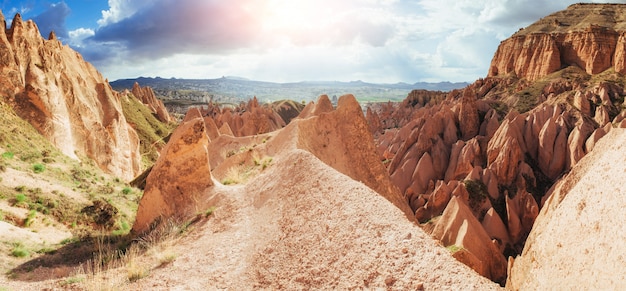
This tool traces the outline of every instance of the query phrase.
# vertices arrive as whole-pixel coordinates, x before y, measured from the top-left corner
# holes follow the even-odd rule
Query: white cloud
[[[198,0],[109,0],[109,9],[102,12],[98,30],[76,30],[69,33],[74,46],[81,47],[81,52],[111,79],[144,76],[206,78],[233,75],[268,81],[333,80],[347,81],[359,79],[376,82],[459,81],[471,81],[486,75],[492,57],[500,41],[514,32],[544,16],[573,4],[575,0],[485,0],[481,1],[467,0],[345,0],[238,0],[220,1]]]
[[[143,8],[149,5],[153,1],[149,0],[108,0],[109,10],[102,10],[102,18],[97,21],[98,25],[101,27],[118,22],[126,18],[131,16],[138,11]]]
[[[75,47],[82,47],[83,45],[83,41],[87,38],[93,36],[95,33],[93,29],[85,28],[79,28],[77,29],[69,32],[69,44]]]

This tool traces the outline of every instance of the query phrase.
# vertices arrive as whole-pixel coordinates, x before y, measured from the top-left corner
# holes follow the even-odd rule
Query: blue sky
[[[375,0],[168,0],[64,0],[34,0],[18,1],[0,0],[0,8],[9,23],[15,13],[21,13],[23,19],[34,19],[45,37],[52,28],[61,40],[78,51],[110,80],[139,77],[214,78],[224,76],[239,76],[258,80],[284,82],[311,80],[363,81],[388,83],[430,81],[473,81],[486,75],[492,56],[500,42],[522,27],[578,1],[574,0]]]

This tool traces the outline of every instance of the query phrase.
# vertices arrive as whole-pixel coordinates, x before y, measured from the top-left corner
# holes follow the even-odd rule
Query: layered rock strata
[[[578,66],[589,74],[598,74],[610,68],[621,74],[626,73],[626,28],[623,24],[625,19],[626,7],[622,5],[604,4],[574,4],[567,9],[548,16],[528,27],[519,31],[511,37],[501,42],[492,60],[488,76],[505,76],[510,75],[531,80],[536,80],[568,66]]]

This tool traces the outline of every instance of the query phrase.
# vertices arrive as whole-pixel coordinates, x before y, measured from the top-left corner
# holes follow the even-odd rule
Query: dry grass
[[[71,286],[86,290],[123,290],[125,285],[149,276],[152,270],[174,262],[177,256],[173,249],[181,233],[182,224],[174,222],[165,222],[160,227],[145,235],[134,240],[132,244],[124,250],[119,250],[112,244],[107,242],[103,239],[97,239],[96,244],[97,250],[92,259],[82,264],[65,280],[59,283],[63,288]]]
[[[241,184],[245,183],[252,177],[253,177],[261,172],[271,165],[273,158],[268,156],[262,156],[256,151],[251,154],[251,161],[243,161],[240,165],[229,168],[226,173],[224,179],[220,182],[225,185]]]
[[[226,173],[226,177],[221,181],[223,185],[228,185],[244,183],[245,181],[244,177],[243,176],[243,171],[241,167],[235,166],[237,167],[230,167]]]

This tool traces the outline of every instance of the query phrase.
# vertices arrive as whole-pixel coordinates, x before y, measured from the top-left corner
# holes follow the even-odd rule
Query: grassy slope
[[[81,157],[82,162],[68,158],[54,147],[27,122],[18,117],[9,105],[0,101],[0,220],[35,234],[43,228],[56,228],[61,232],[69,230],[74,235],[69,244],[81,245],[94,240],[89,237],[101,235],[120,238],[130,230],[142,192],[129,186],[118,178],[105,173],[85,157]],[[129,123],[133,124],[140,137],[144,166],[149,167],[158,157],[157,149],[164,144],[163,138],[168,135],[175,125],[171,124],[167,125],[158,121],[147,108],[132,96],[127,99],[123,98],[124,113]],[[0,272],[16,271],[15,267],[27,265],[49,256],[58,250],[68,249],[67,240],[63,242],[47,242],[43,244],[34,244],[18,239],[4,239],[0,235]],[[91,205],[94,201],[103,201],[115,207],[116,212],[110,220],[111,225],[105,229],[96,224],[94,217],[82,212],[85,207]],[[26,249],[28,254],[22,258],[13,253],[17,246]]]
[[[165,144],[164,140],[171,132],[175,128],[175,124],[166,124],[158,120],[146,106],[141,103],[138,99],[131,94],[122,98],[122,102],[123,112],[129,124],[135,129],[139,136],[140,140],[140,149],[142,156],[143,169],[147,168],[153,164],[158,157],[158,152]]]

